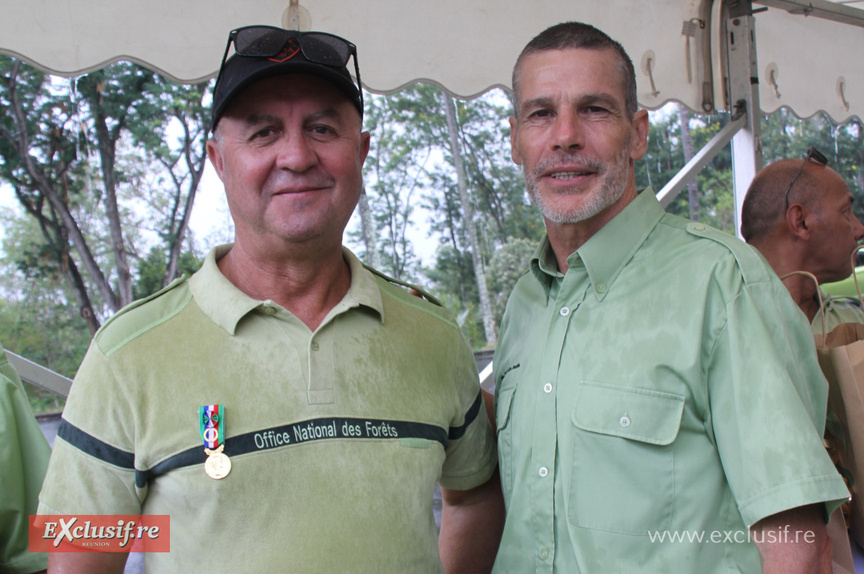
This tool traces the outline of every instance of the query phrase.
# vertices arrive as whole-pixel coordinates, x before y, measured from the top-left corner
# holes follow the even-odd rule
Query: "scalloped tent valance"
[[[582,20],[601,28],[624,45],[636,65],[640,104],[653,109],[674,99],[701,113],[727,108],[723,98],[720,0],[606,0],[600,3],[593,0],[465,0],[407,1],[281,0],[87,0],[0,0],[0,52],[20,57],[54,74],[77,75],[120,59],[136,61],[184,83],[215,76],[230,28],[257,23],[322,30],[344,36],[357,44],[364,83],[373,92],[392,92],[417,80],[434,81],[460,97],[474,96],[496,86],[509,86],[511,68],[521,47],[540,30],[559,21]],[[755,15],[761,108],[768,113],[785,105],[803,118],[823,110],[838,123],[864,115],[864,27],[817,18],[819,7],[828,5],[855,18],[864,2],[777,0],[759,0],[770,9]],[[809,16],[788,13],[784,10],[813,11]]]

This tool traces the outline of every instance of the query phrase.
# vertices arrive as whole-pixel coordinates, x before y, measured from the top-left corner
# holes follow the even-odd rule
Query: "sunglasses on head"
[[[363,94],[356,48],[354,44],[338,36],[321,32],[303,32],[268,26],[255,25],[231,30],[217,77],[216,85],[219,84],[232,42],[237,56],[269,58],[279,55],[288,41],[293,39],[306,59],[311,62],[335,68],[342,68],[346,66],[350,57],[353,57],[361,109],[364,107]]]
[[[789,193],[808,162],[812,161],[818,165],[827,166],[829,162],[827,158],[813,146],[810,146],[801,165],[792,179],[785,192],[785,210],[788,211],[789,207]]]

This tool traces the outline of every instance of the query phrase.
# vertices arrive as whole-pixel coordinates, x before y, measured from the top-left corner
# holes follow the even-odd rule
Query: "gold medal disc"
[[[232,464],[228,456],[221,452],[223,447],[213,451],[205,449],[208,455],[204,465],[206,474],[213,479],[221,479],[227,476],[230,472]]]

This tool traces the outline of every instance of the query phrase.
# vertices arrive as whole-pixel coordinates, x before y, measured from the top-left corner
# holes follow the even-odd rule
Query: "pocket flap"
[[[495,401],[495,414],[497,431],[500,431],[505,428],[509,419],[512,399],[516,389],[515,385],[498,391]]]
[[[572,419],[574,424],[579,428],[587,431],[620,437],[656,445],[667,445],[673,442],[679,430],[685,398],[680,395],[637,388],[615,386],[583,381],[577,393]]]

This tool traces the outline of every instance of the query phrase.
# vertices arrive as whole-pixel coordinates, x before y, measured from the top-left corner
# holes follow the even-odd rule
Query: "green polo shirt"
[[[30,514],[35,514],[38,494],[42,484],[51,451],[34,417],[19,376],[8,361],[4,349],[0,345],[0,573],[23,574],[43,570],[48,566],[46,554],[28,552],[28,522]]]
[[[747,527],[770,515],[801,505],[826,502],[829,511],[849,495],[821,443],[828,394],[806,321],[770,268],[752,248],[721,232],[665,213],[649,188],[568,258],[569,271],[560,275],[547,238],[539,248],[508,301],[495,358],[496,402],[501,477],[508,514],[494,572],[614,573],[619,572],[759,572],[759,557],[755,545],[747,540]]]
[[[823,292],[823,306],[825,317],[825,329],[826,333],[830,333],[834,328],[843,323],[864,323],[864,311],[861,307],[854,304],[853,300],[845,297],[834,296],[828,295]],[[821,334],[823,328],[821,314],[817,313],[814,317],[811,323],[811,329],[813,334]]]
[[[468,489],[484,483],[494,471],[496,460],[493,432],[484,413],[473,356],[452,318],[442,309],[366,270],[349,251],[343,252],[352,274],[350,289],[314,332],[279,304],[248,298],[220,273],[215,261],[228,250],[226,246],[209,254],[202,269],[189,280],[181,280],[153,298],[118,313],[97,334],[73,384],[40,501],[40,514],[170,514],[171,552],[145,554],[147,571],[184,573],[215,569],[221,572],[440,572],[432,497],[436,481],[449,488]],[[229,475],[220,481],[209,478],[204,469],[205,455],[198,422],[199,405],[224,405],[225,453],[233,464]]]

